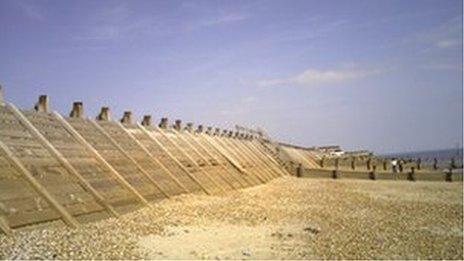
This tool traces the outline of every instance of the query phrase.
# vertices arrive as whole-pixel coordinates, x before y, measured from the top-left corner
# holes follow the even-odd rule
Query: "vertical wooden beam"
[[[141,203],[147,206],[151,207],[146,199],[129,183],[125,180],[123,176],[116,171],[93,147],[66,121],[64,119],[62,116],[55,112],[54,114],[55,116],[66,130],[92,153],[97,160],[115,176],[120,183],[124,187],[130,191]]]
[[[117,126],[127,134],[131,139],[133,141],[137,144],[139,148],[141,148],[144,152],[154,164],[160,166],[161,169],[186,193],[191,193],[173,174],[169,169],[153,155],[152,155],[150,151],[127,130],[120,122],[116,122]]]
[[[47,150],[73,177],[84,189],[90,192],[90,193],[100,205],[106,209],[110,214],[114,216],[119,216],[116,212],[92,186],[89,182],[82,177],[79,173],[64,157],[32,124],[27,119],[15,106],[11,104],[9,108],[13,113],[29,130],[39,141]]]
[[[139,171],[148,179],[152,182],[152,184],[160,190],[165,197],[170,198],[169,194],[165,192],[163,188],[159,185],[157,181],[156,181],[151,177],[149,173],[147,173],[145,169],[139,165],[137,161],[130,156],[110,135],[100,126],[95,122],[95,121],[91,120],[90,121],[94,127],[98,129],[98,131],[108,139],[110,140],[110,141],[117,149],[119,151],[130,161],[134,164]]]
[[[33,189],[49,203],[51,207],[55,209],[61,216],[63,220],[67,225],[71,227],[76,228],[80,226],[77,220],[47,191],[47,189],[40,184],[29,171],[20,161],[1,140],[0,142],[0,148],[6,155],[6,159],[11,163],[13,167],[15,167],[24,179],[31,185]]]
[[[182,163],[177,160],[163,145],[142,126],[138,123],[137,124],[140,130],[141,130],[153,141],[173,160],[195,183],[208,195],[211,195],[211,193],[187,170],[182,164]]]

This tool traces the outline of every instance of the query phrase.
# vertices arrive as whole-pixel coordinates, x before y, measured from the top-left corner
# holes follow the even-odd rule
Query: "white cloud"
[[[293,76],[281,78],[263,79],[257,81],[257,85],[262,87],[266,87],[284,85],[313,86],[326,85],[346,82],[368,77],[369,76],[382,73],[387,70],[373,69],[360,69],[350,68],[348,69],[334,69],[328,70],[308,69],[300,73]]]

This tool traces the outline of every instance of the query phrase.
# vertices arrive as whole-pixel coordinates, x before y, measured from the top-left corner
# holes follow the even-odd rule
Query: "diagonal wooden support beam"
[[[116,171],[93,147],[60,115],[57,113],[53,113],[60,122],[65,129],[75,138],[90,151],[99,162],[116,177],[120,184],[132,193],[140,202],[146,206],[151,207],[148,202],[130,183],[125,180],[123,176]]]
[[[200,143],[194,135],[187,131],[186,130],[185,134],[190,137],[193,142],[198,146],[202,148],[207,154],[208,156],[217,162],[221,167],[224,170],[242,186],[242,188],[247,186],[247,184],[244,184],[241,179],[235,177],[235,176],[230,170],[226,168],[216,156],[211,153],[209,149],[203,146],[204,145]]]
[[[257,156],[255,152],[251,150],[245,145],[243,144],[241,140],[236,139],[232,139],[231,142],[235,143],[237,147],[241,149],[241,150],[244,154],[248,155],[249,158],[254,160],[262,170],[264,175],[270,180],[271,180],[276,177],[275,176],[272,169],[269,169],[269,166],[258,156]]]
[[[254,158],[262,162],[263,166],[265,166],[267,169],[272,179],[280,176],[281,174],[280,170],[275,168],[275,167],[272,162],[268,162],[270,161],[265,157],[254,147],[252,147],[250,143],[245,140],[239,140],[238,143],[240,144],[253,155]]]
[[[208,195],[212,195],[211,194],[190,172],[190,171],[183,166],[181,162],[176,158],[152,135],[141,125],[138,122],[137,125],[139,128],[141,130],[154,142],[174,161],[196,184],[201,188],[203,192],[204,192]]]
[[[249,180],[250,174],[245,170],[243,168],[240,164],[233,159],[231,155],[230,155],[224,150],[216,143],[212,140],[207,139],[210,138],[205,134],[199,133],[199,138],[203,139],[212,148],[225,158],[229,164],[237,170],[240,174],[241,175],[247,176],[247,178],[243,177],[241,177],[246,184],[243,186],[251,186],[255,185],[254,183]]]
[[[209,173],[208,173],[202,169],[199,165],[185,150],[185,149],[180,146],[160,128],[156,126],[155,129],[181,152],[190,162],[194,164],[203,175],[223,193],[226,193],[226,190],[221,186],[212,178],[210,177]]]
[[[160,166],[161,169],[186,193],[191,193],[173,174],[169,169],[153,155],[151,153],[143,144],[134,137],[132,133],[129,132],[120,122],[116,122],[117,126],[122,130],[129,136],[131,140],[135,142],[138,146],[148,157],[155,165]]]
[[[166,192],[164,190],[158,183],[157,181],[153,179],[149,173],[142,167],[138,164],[138,162],[129,155],[112,137],[100,126],[93,120],[90,120],[90,121],[94,127],[98,129],[98,131],[106,137],[127,159],[133,163],[136,167],[153,185],[159,189],[166,198],[170,198],[170,195]]]
[[[208,134],[199,134],[201,135],[214,147],[224,156],[228,159],[230,163],[234,165],[240,172],[245,174],[251,179],[255,181],[258,181],[258,183],[265,183],[263,179],[262,181],[257,175],[253,175],[243,168],[239,162],[235,160],[236,156],[222,144],[217,140],[213,139],[213,137],[209,137]],[[257,180],[253,179],[256,178]]]
[[[255,147],[258,151],[267,158],[279,169],[283,176],[284,175],[291,175],[286,170],[279,166],[281,165],[271,156],[264,151],[263,150],[260,146],[263,146],[260,144],[254,144],[252,140],[250,144]]]
[[[49,203],[51,207],[57,211],[61,216],[63,220],[67,225],[71,227],[76,228],[80,226],[78,222],[58,201],[48,192],[46,188],[41,185],[34,177],[30,172],[11,151],[1,140],[0,142],[0,148],[5,154],[7,159],[12,165],[12,166],[16,168],[21,176],[31,185],[33,189]]]
[[[209,162],[207,158],[201,153],[198,150],[194,145],[200,146],[197,142],[189,136],[189,138],[191,138],[192,142],[189,141],[180,130],[176,130],[177,133],[179,138],[183,140],[195,153],[197,155],[209,166],[212,167],[216,167],[210,162]],[[225,182],[229,187],[233,189],[238,189],[220,174],[218,173],[219,178]],[[220,167],[221,168],[226,171],[226,170],[221,164]],[[206,151],[207,154],[209,155],[210,154]]]
[[[104,208],[105,208],[110,215],[117,217],[118,215],[114,209],[110,206],[100,194],[100,193],[93,188],[89,182],[82,177],[79,173],[64,157],[32,124],[27,119],[14,105],[10,104],[9,108],[13,113],[33,134],[45,148],[72,176],[79,184],[95,198],[96,202],[100,204]]]
[[[231,153],[233,155],[238,159],[242,161],[242,162],[246,162],[247,161],[242,158],[242,155],[241,155],[234,150],[234,146],[230,144],[229,143],[226,139],[228,138],[225,138],[221,139],[221,138],[214,139],[226,149],[228,149]],[[267,182],[267,178],[263,177],[261,172],[258,170],[256,170],[253,172],[255,177],[259,179],[260,182],[265,183]]]
[[[5,217],[1,216],[0,217],[0,231],[2,231],[5,235],[10,236],[11,236],[13,232],[12,231],[8,224],[8,223]]]

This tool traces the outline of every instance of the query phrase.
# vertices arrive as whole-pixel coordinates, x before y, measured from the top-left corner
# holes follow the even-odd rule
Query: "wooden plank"
[[[31,130],[32,133],[47,150],[51,155],[56,158],[60,164],[71,174],[77,179],[78,183],[88,191],[95,198],[97,202],[105,208],[110,214],[114,216],[118,216],[112,207],[107,204],[103,198],[77,171],[63,156],[61,153],[56,150],[53,146],[27,119],[20,111],[11,104],[10,107],[13,113],[27,128]]]
[[[165,197],[170,198],[170,195],[164,191],[164,189],[159,185],[157,181],[156,181],[151,177],[149,173],[147,173],[145,169],[140,166],[136,160],[135,160],[123,149],[121,147],[104,129],[93,120],[89,120],[104,136],[108,138],[113,145],[128,159],[132,162],[143,175],[156,187],[160,190]]]
[[[211,137],[210,137],[206,134],[199,134],[204,137],[207,142],[208,142],[217,150],[238,170],[242,173],[246,175],[251,179],[255,181],[259,181],[258,182],[253,184],[264,183],[262,180],[255,180],[256,177],[243,168],[239,162],[235,160],[233,155],[229,154],[230,151],[227,151],[222,145],[218,143]]]
[[[278,169],[279,169],[283,176],[284,175],[291,175],[291,174],[287,172],[284,168],[280,167],[280,164],[271,156],[263,150],[260,146],[263,146],[260,144],[255,145],[252,140],[250,143],[251,146],[255,147],[258,151],[272,162],[273,162]]]
[[[21,163],[18,158],[16,158],[6,145],[0,140],[0,149],[5,153],[6,157],[10,162],[18,171],[21,175],[37,192],[40,195],[60,214],[64,222],[71,227],[76,228],[80,226],[76,219],[70,215],[66,209],[45,189]]]
[[[238,139],[236,142],[249,152],[249,154],[257,160],[261,162],[263,166],[267,169],[269,174],[271,177],[271,179],[278,177],[281,175],[279,170],[275,169],[272,162],[270,162],[254,148],[250,147],[248,143],[244,140]]]
[[[208,141],[206,136],[204,136],[201,134],[196,134],[197,135],[198,143],[204,145],[202,146],[208,147],[208,150],[214,155],[216,155],[216,159],[225,166],[232,168],[231,172],[233,172],[237,175],[238,179],[242,181],[244,186],[246,187],[256,185],[250,179],[248,173],[245,173],[241,171],[238,167],[231,163],[230,159],[225,156],[222,152],[209,141]],[[195,134],[190,134],[193,136]]]
[[[240,161],[244,163],[247,163],[247,160],[241,157],[243,156],[241,154],[234,150],[235,148],[229,144],[228,143],[226,139],[227,138],[222,138],[218,137],[217,136],[216,141],[220,144],[226,149],[230,151],[232,155],[233,155]],[[251,169],[250,172],[255,177],[262,183],[266,183],[267,182],[267,178],[263,177],[260,171]]]
[[[257,166],[261,171],[262,169],[263,176],[265,176],[268,180],[272,180],[275,177],[272,170],[270,170],[268,164],[262,161],[262,159],[255,154],[256,153],[252,151],[242,143],[240,142],[242,141],[235,138],[229,138],[230,142],[235,144],[237,148],[237,149],[241,150],[243,156],[247,155],[248,159],[252,159],[255,163],[256,162]]]
[[[195,145],[201,148],[202,148],[202,150],[206,152],[207,155],[215,161],[218,162],[219,166],[226,172],[229,173],[230,177],[231,177],[239,183],[242,188],[247,186],[242,181],[234,175],[234,173],[228,169],[222,164],[221,164],[220,160],[215,157],[211,152],[198,141],[194,135],[187,131],[183,132],[188,136],[189,136],[191,140],[195,143]],[[199,156],[200,154],[207,162],[207,160],[200,152]],[[233,186],[233,184],[229,184],[232,186]],[[211,162],[210,165],[212,166]]]
[[[199,152],[197,148],[190,142],[188,141],[186,137],[184,137],[184,133],[183,133],[180,131],[175,130],[177,133],[179,138],[183,140],[195,153],[195,154],[203,160],[207,166],[209,166],[213,168],[218,168],[212,164],[203,154]],[[220,171],[216,171],[218,172],[217,174],[221,180],[227,184],[230,188],[234,189],[238,189],[229,181],[224,177],[221,175]],[[218,167],[222,169],[226,172],[225,168],[221,165]]]
[[[117,178],[121,185],[122,185],[128,190],[143,204],[147,206],[151,207],[146,199],[125,180],[107,161],[88,143],[71,125],[62,118],[62,116],[55,112],[53,113],[57,118],[68,131],[73,136],[90,151],[103,166],[104,166]]]
[[[177,148],[183,155],[187,157],[188,160],[192,162],[207,179],[219,189],[222,193],[226,193],[226,192],[225,188],[221,186],[205,171],[201,167],[186,151],[183,147],[180,146],[168,135],[163,130],[156,126],[155,129],[163,136],[173,144],[175,148]]]
[[[222,139],[222,140],[232,148],[230,149],[235,149],[238,157],[241,157],[244,162],[249,162],[249,163],[256,171],[257,172],[261,174],[261,177],[267,181],[269,181],[273,179],[272,174],[264,167],[260,165],[260,161],[256,160],[252,153],[250,153],[238,143],[236,139],[231,137],[226,137]]]
[[[178,159],[173,156],[162,144],[141,125],[138,122],[137,125],[139,128],[141,130],[153,141],[173,160],[195,183],[208,195],[212,195],[211,194],[195,177],[180,163]]]
[[[168,131],[163,130],[163,131],[157,128],[151,128],[150,133],[160,141],[160,143],[164,145],[166,149],[171,151],[174,156],[188,169],[189,169],[193,176],[206,188],[211,192],[216,193],[223,193],[222,187],[217,184],[213,178],[209,176],[201,166],[189,154],[185,149],[187,145],[183,143],[180,147],[178,143],[180,141],[175,133],[168,133]]]
[[[186,193],[191,193],[172,173],[170,170],[155,157],[152,155],[148,149],[133,136],[133,134],[128,131],[120,122],[116,122],[118,127],[120,128],[130,137],[147,156],[149,159],[155,163],[155,165],[160,166],[163,171],[181,188]]]

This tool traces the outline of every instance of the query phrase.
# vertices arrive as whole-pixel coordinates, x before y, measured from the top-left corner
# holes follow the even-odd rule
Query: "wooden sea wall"
[[[211,195],[220,195],[232,190],[263,184],[283,175],[289,174],[273,151],[273,147],[255,137],[241,133],[210,128],[204,129],[201,125],[194,129],[192,123],[183,127],[179,120],[171,127],[164,118],[159,125],[152,124],[150,115],[145,116],[141,122],[134,121],[130,112],[126,112],[120,121],[111,120],[109,108],[104,107],[96,119],[84,117],[82,102],[74,102],[70,116],[49,111],[48,96],[41,96],[33,110],[23,110],[0,99],[0,231],[9,234],[15,228],[38,223],[59,220],[74,228],[96,218],[114,217],[142,206],[152,207],[151,203],[185,193],[193,193]]]

